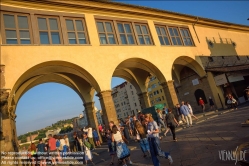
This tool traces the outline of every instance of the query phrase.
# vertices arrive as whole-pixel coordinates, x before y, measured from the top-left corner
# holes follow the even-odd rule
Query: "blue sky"
[[[59,120],[71,118],[79,115],[84,110],[83,104],[80,98],[73,90],[66,86],[60,84],[54,83],[45,83],[37,86],[31,89],[23,95],[18,104],[16,109],[17,119],[16,118],[17,134],[19,135],[45,127]],[[118,1],[120,2],[161,9],[166,10],[208,18],[229,22],[240,24],[249,25],[249,21],[247,20],[249,17],[249,1],[216,1],[211,1],[144,1]],[[113,78],[111,88],[123,82],[124,80],[120,78]],[[97,96],[94,99],[96,107],[101,110],[101,107]]]

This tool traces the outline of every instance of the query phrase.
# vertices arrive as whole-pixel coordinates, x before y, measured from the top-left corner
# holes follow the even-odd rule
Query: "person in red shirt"
[[[56,143],[56,139],[52,137],[52,134],[49,134],[48,136],[49,140],[48,143],[50,151],[50,155],[52,158],[52,165],[56,165],[56,158],[54,157],[56,157],[58,153],[57,154]]]
[[[200,104],[204,113],[205,111],[205,104],[201,97],[199,99],[199,106]]]

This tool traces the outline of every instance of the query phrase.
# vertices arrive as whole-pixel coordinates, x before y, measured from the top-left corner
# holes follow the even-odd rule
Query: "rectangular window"
[[[67,29],[68,41],[69,44],[89,44],[87,36],[85,24],[84,20],[80,19],[76,19],[66,18],[65,20]]]
[[[150,33],[148,29],[147,25],[143,24],[135,24],[136,31],[138,39],[140,45],[151,45],[153,44],[152,41]]]
[[[97,21],[97,27],[99,35],[100,43],[103,44],[114,44],[118,43],[116,41],[116,37],[115,32],[113,27],[113,23],[110,21]]]
[[[30,20],[28,15],[18,14],[9,14],[5,13],[7,14],[3,14],[3,22],[5,34],[5,39],[6,44],[30,44],[32,43],[31,39],[30,26]]]
[[[134,35],[132,27],[130,23],[122,23],[118,22],[117,24],[119,36],[120,38],[121,44],[128,45],[132,45],[136,44],[134,39]]]
[[[193,42],[189,31],[188,29],[180,29],[184,44],[184,45],[189,46],[193,46]]]
[[[138,104],[134,103],[135,106],[138,106],[136,105]]]
[[[61,36],[59,22],[58,18],[54,17],[47,17],[39,16],[37,17],[38,23],[39,32],[40,40],[40,44],[61,44]]]
[[[156,30],[158,35],[159,40],[162,46],[163,45],[171,45],[170,42],[170,41],[167,30],[165,27],[160,26],[156,26]]]
[[[133,91],[131,91],[132,96],[133,95]]]
[[[177,27],[170,27],[168,28],[169,30],[170,36],[173,43],[173,45],[183,45],[181,40],[179,32]]]

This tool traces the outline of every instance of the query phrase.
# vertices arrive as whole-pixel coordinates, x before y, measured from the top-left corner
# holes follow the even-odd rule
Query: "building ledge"
[[[222,67],[210,67],[205,69],[206,71],[215,72],[229,72],[236,71],[249,70],[249,64],[245,64],[245,65],[230,66]]]

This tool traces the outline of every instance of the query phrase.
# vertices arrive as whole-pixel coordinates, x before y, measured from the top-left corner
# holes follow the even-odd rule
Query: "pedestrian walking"
[[[150,151],[151,156],[152,160],[154,166],[160,166],[159,160],[158,160],[157,156],[166,158],[167,159],[168,159],[170,164],[174,163],[172,158],[168,152],[163,152],[160,147],[159,132],[159,128],[157,124],[152,117],[152,115],[150,114],[145,114],[145,121],[148,123],[147,126],[148,139]]]
[[[118,159],[123,161],[123,166],[127,166],[126,164],[126,160],[124,159],[128,159],[129,160],[129,164],[132,164],[132,161],[130,159],[130,151],[124,141],[123,142],[122,136],[116,125],[115,124],[112,128],[112,141],[115,141],[116,142],[116,146],[117,154]]]
[[[191,113],[189,109],[184,103],[184,101],[182,101],[182,103],[180,104],[182,104],[180,108],[181,113],[183,114],[185,118],[187,123],[187,127],[190,127],[188,126],[192,127],[192,122]]]
[[[96,146],[101,146],[99,139],[99,137],[98,133],[94,127],[92,132],[93,136]]]
[[[186,107],[187,105],[190,111],[190,115],[196,119],[197,120],[199,119],[193,114],[193,110],[190,104],[188,103],[190,102],[186,102]]]
[[[84,158],[87,166],[87,162],[90,161],[91,161],[94,166],[93,160],[92,162],[93,156],[91,152],[92,145],[89,141],[89,137],[88,134],[84,133],[83,134],[83,138],[82,143],[84,150]]]
[[[161,110],[157,108],[156,110],[157,112],[158,123],[160,130],[161,133],[162,129],[162,125],[164,128],[166,132],[167,129],[165,125],[164,120],[164,119],[162,115]]]
[[[177,142],[175,141],[177,141],[175,134],[175,129],[179,124],[175,118],[174,114],[173,114],[171,109],[169,107],[168,112],[168,114],[166,116],[167,125],[170,129],[173,137],[173,141]]]
[[[182,114],[180,110],[180,106],[181,105],[177,104],[176,105],[177,112],[179,116],[178,119],[178,120],[180,124],[182,120],[182,123],[186,123],[186,121],[183,114]]]
[[[211,97],[211,95],[209,98],[210,110],[213,110],[214,108],[214,103]]]
[[[230,93],[228,96],[228,103],[232,104],[231,105],[231,108],[234,109],[235,107],[236,111],[238,109],[237,106],[237,101]]]
[[[45,144],[44,144],[42,139],[39,139],[39,143],[36,148],[38,158],[40,162],[40,166],[46,166],[46,153],[47,149]]]
[[[139,142],[139,144],[144,155],[142,156],[144,157],[151,156],[150,153],[149,145],[147,137],[146,127],[143,125],[142,124],[136,117],[137,116],[133,116],[133,120],[134,126],[136,133],[136,138]]]
[[[49,140],[48,143],[50,151],[49,154],[51,156],[52,160],[52,165],[56,165],[56,158],[54,157],[57,157],[58,153],[56,147],[56,139],[52,137],[52,134],[49,134],[48,136]]]
[[[201,97],[199,99],[199,104],[201,107],[204,114],[205,111],[205,104]]]
[[[93,150],[95,149],[95,143],[94,145],[93,135],[92,128],[93,127],[89,126],[87,128],[87,134],[89,143],[92,144]]]
[[[114,158],[116,154],[116,146],[115,141],[112,141],[112,134],[111,129],[107,129],[106,133],[105,137],[106,135],[106,138],[108,146],[109,153],[112,159],[111,158],[111,162],[110,165],[114,165]]]

